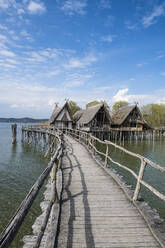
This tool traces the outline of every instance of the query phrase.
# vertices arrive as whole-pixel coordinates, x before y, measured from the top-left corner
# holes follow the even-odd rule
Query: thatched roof
[[[86,110],[79,110],[73,115],[73,119],[75,123],[76,122],[80,119],[83,114],[83,112]]]
[[[113,124],[118,125],[122,125],[124,121],[125,121],[128,116],[137,105],[127,105],[129,106],[122,107],[115,111],[112,115],[112,120]]]
[[[151,125],[150,127],[149,125],[144,119],[140,110],[136,104],[134,105],[130,105],[123,107],[122,107],[113,113],[112,117],[112,121],[114,125],[122,125],[123,123],[132,111],[136,108],[137,108],[137,112],[138,111],[141,118],[141,120],[137,120],[137,122],[142,124],[147,128],[152,129]]]
[[[63,110],[64,108],[68,108],[67,109],[72,120],[72,117],[68,102],[67,102],[62,106],[64,107],[59,107],[57,106],[55,107],[51,116],[49,120],[50,124],[53,124],[59,115]],[[63,121],[65,121],[64,119]]]
[[[78,119],[77,123],[80,124],[86,124],[90,123],[102,107],[104,106],[106,114],[107,114],[107,117],[110,121],[110,116],[108,111],[104,104],[102,103],[91,107],[89,107],[81,113],[81,117]]]

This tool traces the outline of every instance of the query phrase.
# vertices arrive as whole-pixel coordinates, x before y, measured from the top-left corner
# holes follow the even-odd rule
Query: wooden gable
[[[69,120],[66,113],[65,112],[61,120],[65,122],[69,121]]]
[[[55,122],[72,122],[73,120],[72,121],[72,116],[70,111],[68,103],[65,103],[63,107],[58,107],[56,106],[53,112],[51,117],[50,118],[50,122],[51,124],[55,124]]]
[[[128,115],[122,124],[122,126],[128,126],[133,127],[137,126],[138,121],[139,121],[143,122],[143,118],[141,113],[138,107],[136,105]]]

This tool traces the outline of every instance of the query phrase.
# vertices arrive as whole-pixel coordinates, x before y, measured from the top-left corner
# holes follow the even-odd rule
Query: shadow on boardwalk
[[[99,248],[104,247],[121,248],[142,248],[146,247],[155,248],[161,247],[160,246],[151,233],[146,223],[133,204],[129,202],[123,192],[113,179],[98,165],[94,161],[83,146],[71,138],[67,136],[66,149],[66,153],[62,161],[63,181],[64,183],[62,196],[60,220],[58,234],[56,240],[56,247],[61,248],[86,248]]]
[[[62,169],[64,173],[65,170],[69,170],[68,175],[67,181],[65,181],[65,184],[64,189],[67,193],[67,197],[62,200],[61,203],[62,204],[68,201],[70,204],[70,215],[68,223],[68,227],[67,244],[67,248],[72,247],[73,239],[73,232],[74,228],[73,223],[75,219],[76,214],[75,209],[75,203],[74,198],[75,198],[81,195],[83,196],[84,219],[85,223],[85,227],[86,247],[88,248],[95,247],[94,238],[92,232],[92,228],[90,214],[90,209],[88,199],[88,193],[87,186],[85,180],[84,174],[81,168],[81,165],[78,160],[76,156],[77,155],[72,154],[75,160],[76,164],[77,165],[73,166],[72,162],[67,153],[66,156],[67,160],[68,158],[69,166]],[[72,180],[72,176],[73,168],[74,168],[77,167],[79,171],[81,179],[82,189],[82,191],[78,193],[73,195],[70,189],[70,187]],[[56,243],[55,247],[58,247],[58,237],[57,235]],[[60,229],[59,227],[58,234],[59,236]],[[61,221],[61,215],[60,217],[60,223]]]

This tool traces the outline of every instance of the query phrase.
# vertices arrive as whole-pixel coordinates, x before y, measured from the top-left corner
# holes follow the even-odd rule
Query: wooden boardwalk
[[[63,173],[64,185],[62,199],[61,215],[56,247],[62,248],[67,247],[80,248],[84,247],[91,248],[97,247],[102,248],[132,248],[137,247],[141,248],[146,247],[155,248],[160,246],[153,236],[144,220],[139,213],[135,206],[130,202],[117,184],[92,158],[86,149],[79,143],[68,136],[66,136],[68,142],[66,142],[66,153],[63,158]]]

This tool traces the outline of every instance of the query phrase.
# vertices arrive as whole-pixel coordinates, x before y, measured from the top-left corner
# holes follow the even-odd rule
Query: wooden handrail
[[[105,157],[104,166],[107,167],[107,163],[109,159],[112,163],[122,168],[132,174],[137,180],[137,182],[136,187],[134,192],[133,201],[137,201],[138,199],[139,194],[141,186],[141,184],[148,188],[151,192],[164,201],[165,201],[165,195],[161,193],[153,187],[144,181],[142,180],[146,166],[149,165],[154,168],[164,173],[165,173],[165,168],[154,162],[143,156],[130,151],[108,140],[102,141],[94,136],[90,134],[89,133],[86,139],[81,139],[81,135],[88,132],[78,130],[78,134],[76,134],[76,138],[77,136],[79,141],[85,140],[84,145],[88,144],[88,149],[92,151],[93,154],[93,150],[94,151],[101,155]],[[113,160],[109,155],[109,150],[108,146],[111,145],[116,148],[136,158],[140,159],[141,163],[139,172],[138,176],[133,170]],[[95,143],[90,140],[94,140],[102,144],[106,145],[106,153],[105,153],[98,151],[94,144]],[[67,129],[67,133],[72,135],[76,133],[74,129]]]
[[[62,140],[59,135],[54,132],[50,134],[54,135],[56,135],[59,140],[59,144],[56,151],[51,160],[48,164],[47,168],[44,171],[39,177],[35,183],[32,187],[29,192],[12,218],[0,236],[0,248],[6,248],[10,245],[17,233],[23,222],[25,217],[29,211],[40,189],[43,185],[51,170],[56,160],[60,158],[58,157],[62,155],[63,144]],[[27,131],[36,131],[34,127],[22,127]],[[38,129],[38,133],[45,130]],[[49,133],[49,131],[46,132]],[[62,134],[61,131],[60,134]]]

